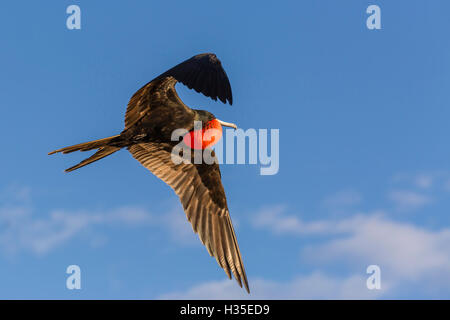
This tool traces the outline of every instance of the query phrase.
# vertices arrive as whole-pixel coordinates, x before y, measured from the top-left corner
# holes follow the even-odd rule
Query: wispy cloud
[[[175,208],[161,218],[163,221],[163,223],[169,231],[171,238],[176,242],[180,244],[187,245],[201,245],[197,235],[194,232],[191,225],[188,221],[186,215],[182,209],[180,204],[180,208]]]
[[[63,246],[76,237],[98,226],[126,225],[135,227],[148,226],[154,226],[167,229],[173,240],[183,245],[194,243],[200,245],[182,209],[174,209],[165,214],[152,214],[146,209],[133,206],[125,206],[102,211],[85,209],[79,210],[53,209],[47,212],[43,212],[34,208],[31,200],[29,188],[16,187],[4,189],[0,196],[5,204],[0,207],[0,250],[9,254],[21,251],[27,251],[37,255],[44,255],[56,248]],[[94,246],[106,245],[107,237],[97,235],[93,232],[93,238],[90,242]]]
[[[36,216],[33,213],[33,209],[29,207],[14,206],[16,207],[0,207],[0,248],[8,253],[24,250],[40,255],[47,253],[53,249],[63,245],[68,241],[85,230],[89,227],[101,224],[116,224],[139,225],[151,222],[153,219],[149,213],[139,208],[127,207],[120,208],[104,212],[53,210],[49,214]]]
[[[435,178],[433,175],[429,174],[419,174],[414,178],[414,182],[417,187],[425,189],[428,189],[432,186],[435,179]]]
[[[441,188],[450,177],[450,172],[442,170],[437,171],[433,171],[414,173],[399,173],[393,176],[392,181],[397,184],[403,184],[408,187],[418,189],[425,190],[429,190],[436,187]]]
[[[228,280],[207,282],[199,285],[194,286],[183,291],[168,293],[159,296],[160,299],[372,299],[381,296],[387,288],[387,284],[382,290],[376,291],[368,290],[366,286],[366,279],[361,275],[353,275],[346,277],[333,277],[320,272],[314,272],[307,275],[299,275],[288,281],[282,282],[265,279],[250,279],[251,287],[251,294],[249,295],[243,290],[237,286],[235,282]]]
[[[347,230],[344,234],[326,241],[322,244],[310,246],[303,252],[304,256],[322,262],[326,261],[341,262],[349,264],[377,264],[393,278],[407,280],[418,280],[432,274],[448,279],[450,278],[450,249],[447,245],[450,241],[450,228],[445,228],[438,230],[431,230],[406,223],[398,222],[388,219],[385,215],[372,214],[368,215],[359,215],[339,222],[336,226],[341,230]]]
[[[304,235],[320,233],[328,229],[328,222],[320,221],[306,223],[299,218],[299,216],[291,214],[285,214],[285,206],[274,206],[265,208],[260,211],[251,218],[251,223],[254,227],[267,229],[276,234],[289,234]]]
[[[31,198],[31,188],[24,186],[16,184],[9,184],[1,189],[0,192],[0,202],[3,203],[23,203],[28,202]]]
[[[389,192],[388,196],[391,201],[395,204],[397,209],[403,211],[409,211],[416,210],[423,207],[428,204],[432,203],[432,199],[430,196],[422,194],[417,192],[405,190],[395,190],[390,192]]]
[[[386,212],[381,211],[357,214],[343,219],[329,219],[307,222],[301,220],[299,216],[285,213],[281,206],[263,210],[253,217],[252,223],[255,227],[264,228],[280,236],[297,236],[312,235],[324,239],[305,246],[303,240],[299,241],[299,250],[303,260],[319,268],[331,265],[345,265],[346,270],[357,272],[371,264],[379,265],[391,288],[398,288],[416,283],[420,283],[425,286],[432,285],[434,290],[443,290],[450,293],[450,248],[450,228],[442,228],[438,230],[432,230],[409,223],[395,221],[389,218]]]
[[[324,206],[330,209],[341,209],[350,207],[362,203],[362,197],[360,193],[354,190],[343,190],[327,197],[323,201]]]

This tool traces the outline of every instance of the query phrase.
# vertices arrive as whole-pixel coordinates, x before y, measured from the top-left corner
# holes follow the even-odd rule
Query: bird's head
[[[194,120],[197,121],[201,121],[203,127],[207,126],[213,122],[217,122],[222,126],[231,127],[235,129],[237,129],[237,127],[234,123],[230,123],[217,119],[213,114],[208,111],[204,110],[194,110],[196,114]]]
[[[194,121],[201,121],[202,128],[195,128],[186,134],[183,139],[184,143],[190,147],[194,149],[204,149],[212,146],[220,140],[222,136],[222,126],[232,127],[237,130],[237,126],[235,124],[222,121],[218,119],[211,113],[207,111],[203,110],[195,110],[195,116]]]

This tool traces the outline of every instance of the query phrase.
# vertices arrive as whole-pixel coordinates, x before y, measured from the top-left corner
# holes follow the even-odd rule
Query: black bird
[[[114,153],[122,148],[127,148],[134,158],[172,188],[179,197],[187,217],[193,229],[207,249],[210,255],[215,257],[219,265],[223,268],[230,279],[232,273],[240,286],[244,285],[247,291],[250,292],[245,271],[229,211],[222,182],[218,163],[209,164],[204,163],[194,164],[193,158],[190,163],[175,164],[171,159],[172,148],[180,141],[171,141],[171,134],[176,129],[183,128],[191,132],[194,128],[194,121],[202,121],[203,126],[214,120],[223,125],[237,128],[234,124],[221,121],[208,111],[192,109],[183,103],[175,89],[175,84],[179,82],[213,99],[232,104],[232,92],[228,77],[219,59],[213,53],[203,53],[195,56],[181,63],[160,75],[138,90],[130,99],[125,116],[125,128],[119,135],[62,148],[49,153],[97,150],[95,154],[65,171],[70,172]],[[212,150],[212,156],[216,157]]]

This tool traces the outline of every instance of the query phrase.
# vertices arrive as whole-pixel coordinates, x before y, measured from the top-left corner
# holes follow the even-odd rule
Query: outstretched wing
[[[125,117],[125,129],[127,129],[143,116],[149,112],[150,108],[154,108],[160,105],[176,108],[185,108],[187,113],[190,110],[181,100],[178,96],[175,89],[175,85],[178,80],[189,88],[201,93],[215,100],[218,98],[224,103],[228,102],[232,105],[232,92],[228,77],[219,60],[214,53],[203,53],[195,56],[181,63],[162,74],[144,86],[135,93],[129,101]]]
[[[220,99],[224,103],[228,102],[232,105],[232,93],[230,84],[226,73],[222,66],[221,62],[214,53],[203,53],[195,56],[179,64],[161,75],[160,77],[164,77],[171,76],[185,85],[189,88],[210,97],[214,100]]]
[[[199,233],[199,238],[206,247],[211,256],[215,257],[219,265],[223,268],[230,279],[232,273],[242,288],[242,282],[249,293],[248,282],[226,201],[224,190],[221,181],[219,166],[215,163],[210,165],[204,163],[200,164],[185,163],[175,164],[171,157],[172,145],[165,143],[141,143],[133,145],[128,148],[133,157],[172,188],[179,197],[187,217],[195,233]]]

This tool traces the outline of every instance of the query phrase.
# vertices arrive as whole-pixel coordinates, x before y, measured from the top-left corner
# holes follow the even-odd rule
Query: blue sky
[[[326,1],[237,2],[135,1],[131,4],[107,1],[20,1],[0,3],[0,32],[2,36],[0,88],[2,111],[0,134],[3,153],[0,170],[0,298],[115,299],[198,298],[388,298],[450,298],[450,203],[449,90],[450,82],[449,1]],[[46,154],[55,148],[116,134],[122,130],[126,104],[133,93],[152,78],[180,62],[200,52],[215,52],[221,59],[232,84],[234,105],[222,105],[177,84],[178,93],[189,106],[210,110],[220,119],[236,123],[242,129],[280,129],[280,171],[274,176],[260,176],[258,165],[222,165],[221,170],[229,205],[252,291],[250,297],[226,276],[193,233],[172,190],[146,170],[124,150],[69,175],[62,172],[88,155],[84,153],[50,157]],[[66,290],[66,267],[73,264],[81,266],[82,290]],[[73,3],[81,7],[82,30],[66,29],[66,8]],[[366,289],[366,267],[375,263],[381,267],[381,290]],[[380,5],[382,30],[366,29],[366,8],[372,4]]]

